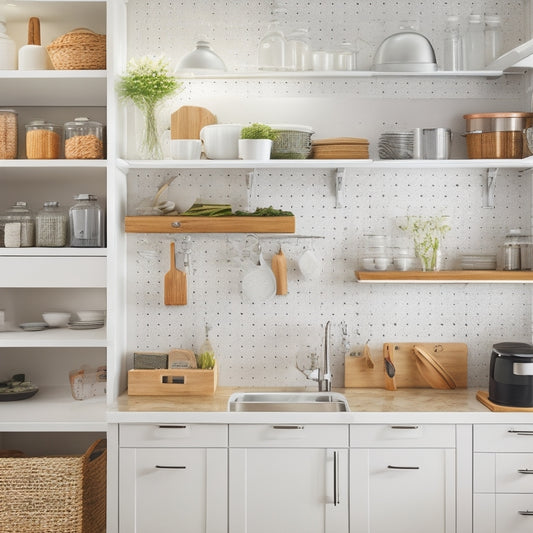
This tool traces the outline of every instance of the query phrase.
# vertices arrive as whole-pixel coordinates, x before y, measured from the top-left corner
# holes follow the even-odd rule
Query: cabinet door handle
[[[304,428],[304,426],[300,425],[275,425],[271,428],[278,430],[303,430]]]
[[[533,430],[508,430],[508,434],[509,433],[521,436],[533,436]]]
[[[529,469],[525,468],[527,469],[518,469],[518,473],[523,474],[533,474],[533,469]]]
[[[421,468],[418,466],[402,466],[392,465],[388,465],[387,467],[388,469],[401,470],[418,470]]]
[[[159,425],[158,427],[161,429],[187,429],[188,426],[186,425]]]
[[[155,465],[155,468],[162,469],[178,469],[182,470],[186,469],[186,466],[168,465]]]
[[[527,511],[518,511],[519,514],[525,516],[533,516],[533,511],[525,510]]]
[[[338,452],[334,450],[333,455],[333,459],[334,463],[333,470],[333,484],[334,482],[333,491],[333,502],[334,506],[340,505],[340,496],[339,491],[340,493],[339,480],[339,463]]]
[[[391,429],[406,430],[412,430],[417,429],[420,427],[416,425],[393,425],[395,426],[390,426]]]

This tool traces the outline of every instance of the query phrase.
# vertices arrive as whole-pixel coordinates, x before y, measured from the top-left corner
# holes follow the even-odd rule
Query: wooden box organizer
[[[206,369],[159,369],[149,370],[133,369],[128,371],[128,395],[137,396],[145,395],[148,396],[175,396],[198,395],[211,395],[215,393],[217,387],[218,377],[218,367],[216,362],[214,368],[210,370]]]

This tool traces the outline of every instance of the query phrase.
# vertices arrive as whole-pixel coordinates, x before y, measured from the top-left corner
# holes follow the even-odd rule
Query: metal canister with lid
[[[64,124],[65,144],[65,159],[104,159],[104,141],[103,137],[104,127],[100,122],[90,120],[86,117],[79,117],[72,121]]]
[[[35,224],[34,217],[26,202],[20,200],[6,210],[0,217],[0,234],[3,234],[3,245],[8,248],[29,247],[34,246]]]
[[[79,194],[73,197],[77,202],[69,210],[70,242],[71,247],[104,247],[104,214],[96,196],[91,194]]]
[[[28,159],[56,159],[60,158],[62,130],[61,126],[46,122],[43,120],[35,120],[26,125],[26,155]]]
[[[68,216],[65,210],[61,208],[59,202],[55,201],[44,202],[43,208],[37,213],[35,222],[36,226],[36,246],[41,247],[64,247],[67,243],[67,238]]]

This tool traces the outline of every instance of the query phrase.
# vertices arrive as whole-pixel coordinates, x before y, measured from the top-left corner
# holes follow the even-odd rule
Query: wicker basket
[[[102,439],[93,443],[82,456],[17,457],[0,458],[0,532],[7,533],[105,533],[106,521],[106,441]]]
[[[313,129],[307,126],[277,125],[270,125],[279,133],[273,144],[271,154],[271,159],[305,159],[310,156],[312,149],[311,137],[313,133]]]
[[[98,34],[86,28],[77,28],[59,37],[53,41],[46,47],[53,66],[57,70],[97,70],[106,69],[106,35]]]

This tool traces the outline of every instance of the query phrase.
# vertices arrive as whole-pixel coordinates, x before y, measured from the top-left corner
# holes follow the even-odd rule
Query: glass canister
[[[10,248],[27,247],[34,246],[35,223],[33,214],[24,201],[19,201],[6,210],[0,217],[0,233],[3,233],[3,245]]]
[[[17,111],[10,109],[0,109],[0,159],[15,159],[17,156]]]
[[[62,127],[42,120],[35,120],[26,125],[26,155],[28,159],[56,159],[60,158],[60,154],[62,131]]]
[[[97,197],[91,194],[79,194],[73,197],[76,202],[69,210],[70,244],[71,247],[104,247],[104,216],[103,211],[98,202]]]
[[[65,210],[61,208],[59,202],[55,201],[44,202],[43,208],[37,213],[35,222],[36,230],[36,247],[64,247],[67,243],[67,238],[68,216]]]
[[[64,129],[65,143],[64,147],[66,159],[104,159],[104,141],[103,137],[104,127],[100,122],[90,120],[86,117],[80,117],[64,124]]]

